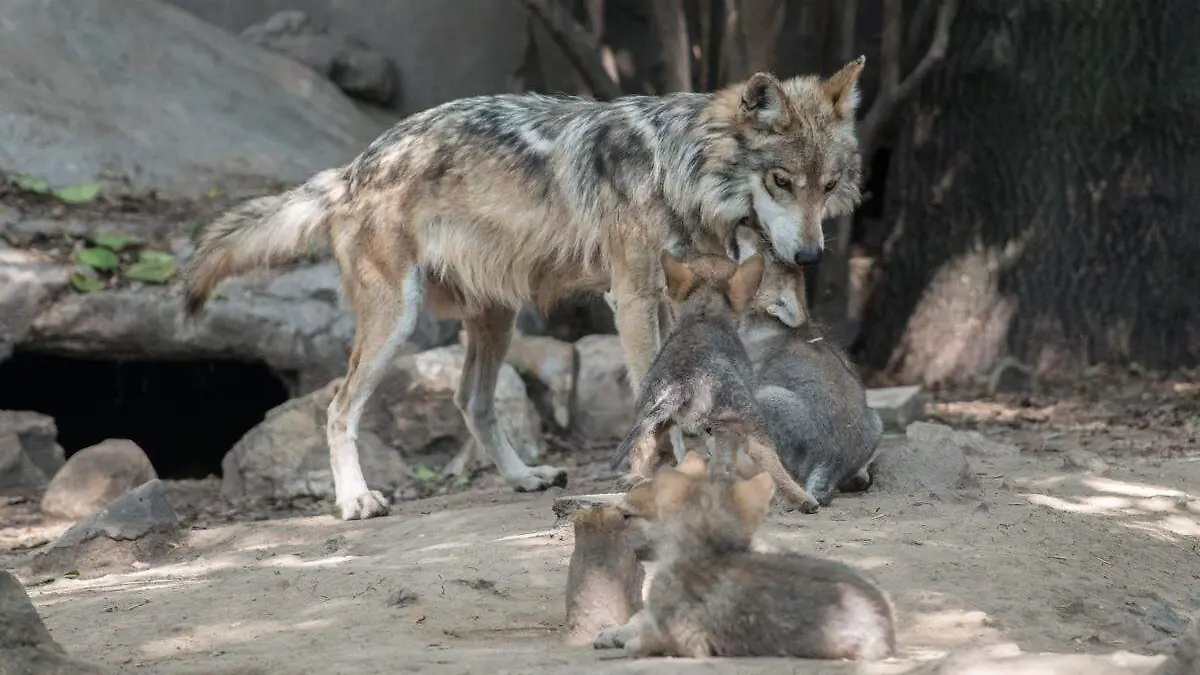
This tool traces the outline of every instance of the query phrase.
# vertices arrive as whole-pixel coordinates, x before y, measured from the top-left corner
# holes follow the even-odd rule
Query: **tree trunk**
[[[1088,363],[1135,361],[1154,368],[1195,364],[1200,358],[1200,118],[1200,4],[1192,0],[1148,0],[1140,3],[1097,0],[975,0],[963,2],[954,26],[948,63],[923,86],[905,116],[891,160],[884,208],[892,232],[885,248],[884,275],[870,303],[865,344],[867,361],[907,382],[959,382],[986,373],[1000,357],[1010,353],[1045,374],[1067,373]]]

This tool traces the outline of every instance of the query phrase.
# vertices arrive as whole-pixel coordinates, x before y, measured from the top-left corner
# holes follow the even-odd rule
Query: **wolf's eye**
[[[772,176],[774,184],[779,188],[790,192],[792,188],[793,184],[792,180],[780,173],[774,173]]]
[[[824,192],[828,193],[832,192],[837,186],[838,182],[836,179],[828,181],[824,186]]]

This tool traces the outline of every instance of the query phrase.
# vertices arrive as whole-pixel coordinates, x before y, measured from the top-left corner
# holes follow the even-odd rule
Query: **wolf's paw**
[[[506,479],[516,492],[532,492],[545,490],[551,487],[566,487],[568,478],[566,470],[547,465],[528,467],[527,471]]]
[[[594,649],[620,649],[624,647],[629,633],[625,625],[622,625],[600,631],[594,639],[592,645]]]
[[[806,514],[812,514],[817,513],[820,509],[820,504],[810,496],[806,495],[802,498],[791,499],[785,496],[778,500],[779,509],[784,513],[793,512],[798,512]]]
[[[338,508],[340,517],[344,520],[352,520],[365,519],[387,515],[390,510],[389,502],[379,491],[369,490],[346,500],[338,500]]]

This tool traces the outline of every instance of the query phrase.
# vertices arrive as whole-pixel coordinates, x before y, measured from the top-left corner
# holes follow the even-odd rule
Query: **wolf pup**
[[[851,211],[860,202],[861,163],[856,135],[857,83],[865,61],[860,57],[826,80],[812,75],[781,80],[763,72],[716,92],[624,97],[609,101],[529,93],[477,96],[450,101],[400,120],[346,165],[326,170],[286,193],[247,200],[206,228],[185,274],[185,315],[195,316],[223,278],[294,260],[310,241],[327,236],[357,322],[346,376],[329,405],[326,429],[337,506],[344,520],[386,515],[390,503],[364,479],[356,443],[362,413],[399,347],[413,334],[422,306],[441,316],[462,318],[467,335],[466,357],[456,399],[473,440],[492,457],[503,480],[520,492],[565,484],[566,471],[552,466],[526,466],[503,433],[495,415],[495,388],[518,308],[531,301],[544,310],[579,292],[612,290],[619,304],[618,325],[634,392],[660,345],[661,251],[720,253],[729,249],[733,227],[744,219],[754,223],[779,259],[796,265],[817,262],[823,249],[822,219]],[[470,460],[454,464],[470,471]]]
[[[756,372],[755,398],[768,424],[773,444],[786,470],[823,506],[829,506],[836,488],[845,491],[863,491],[871,484],[868,469],[877,452],[884,428],[878,414],[867,405],[865,389],[844,353],[832,343],[820,337],[804,309],[804,284],[802,270],[774,263],[764,270],[764,279],[742,325],[741,335]]]
[[[660,440],[673,424],[689,434],[707,433],[710,457],[716,462],[728,458],[728,467],[733,468],[738,447],[744,440],[749,457],[774,478],[789,503],[808,513],[816,512],[819,504],[788,474],[773,449],[766,421],[759,412],[753,393],[753,368],[738,333],[740,319],[757,293],[766,261],[761,253],[754,252],[739,265],[724,256],[697,256],[684,263],[665,251],[662,255],[667,294],[673,306],[674,326],[646,374],[635,408],[635,422],[612,456],[611,465],[614,470],[632,451],[631,470],[625,481],[630,486],[650,477],[656,465],[663,460]]]
[[[626,498],[632,511],[651,514],[647,527],[655,533],[657,567],[642,610],[622,626],[601,632],[593,643],[596,648],[622,647],[629,656],[730,657],[762,656],[870,660],[886,658],[895,654],[895,612],[889,596],[868,576],[839,562],[788,552],[763,553],[751,549],[751,538],[767,516],[775,484],[766,472],[751,479],[714,480],[703,473],[688,473],[663,466],[652,479],[632,489]]]

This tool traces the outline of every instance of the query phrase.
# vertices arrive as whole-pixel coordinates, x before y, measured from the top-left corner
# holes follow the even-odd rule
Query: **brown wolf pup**
[[[822,339],[804,310],[804,281],[801,269],[773,263],[764,270],[764,278],[754,302],[743,323],[741,335],[753,363],[756,376],[755,397],[768,424],[776,451],[787,470],[823,506],[828,506],[837,487],[847,491],[864,490],[870,485],[869,467],[878,450],[883,428],[879,415],[867,405],[865,389],[844,353],[832,342]]]
[[[517,311],[527,301],[546,309],[575,293],[611,290],[619,306],[618,325],[634,392],[660,345],[661,252],[718,254],[729,250],[735,225],[752,222],[778,259],[799,265],[818,261],[824,245],[821,219],[851,211],[860,201],[861,163],[854,124],[862,57],[827,79],[809,76],[781,80],[763,72],[716,92],[624,97],[609,101],[528,93],[478,96],[448,102],[401,120],[346,165],[323,171],[287,193],[249,200],[205,229],[185,276],[185,314],[196,315],[223,278],[292,260],[315,237],[328,237],[357,321],[347,374],[329,407],[326,429],[337,505],[344,520],[386,515],[390,505],[379,491],[370,490],[361,470],[356,443],[361,415],[397,349],[412,333],[422,306],[463,320],[467,335],[466,360],[456,399],[473,439],[492,457],[501,476],[517,491],[537,490],[566,483],[566,472],[553,466],[525,466],[494,417],[494,391]]]
[[[895,612],[889,597],[871,578],[849,566],[834,561],[788,552],[761,553],[751,549],[751,539],[766,517],[775,487],[766,472],[750,479],[712,480],[703,469],[686,472],[663,466],[652,479],[633,488],[627,497],[629,511],[647,516],[646,530],[653,533],[658,564],[642,610],[623,626],[601,632],[593,643],[596,648],[622,647],[629,656],[731,657],[782,656],[822,659],[883,659],[895,654]],[[690,464],[703,463],[690,452],[684,460]]]
[[[651,477],[661,443],[656,443],[673,425],[690,434],[707,433],[711,459],[721,461],[727,456],[730,469],[736,459],[737,446],[745,440],[750,458],[767,471],[780,486],[788,502],[806,512],[815,512],[819,505],[786,472],[772,446],[767,427],[753,396],[753,368],[738,333],[740,320],[758,291],[766,259],[757,251],[739,265],[724,256],[699,256],[683,262],[664,252],[662,260],[668,296],[673,306],[674,326],[645,376],[635,408],[635,422],[612,456],[611,464],[614,469],[632,452],[631,471],[625,481],[631,485]]]

